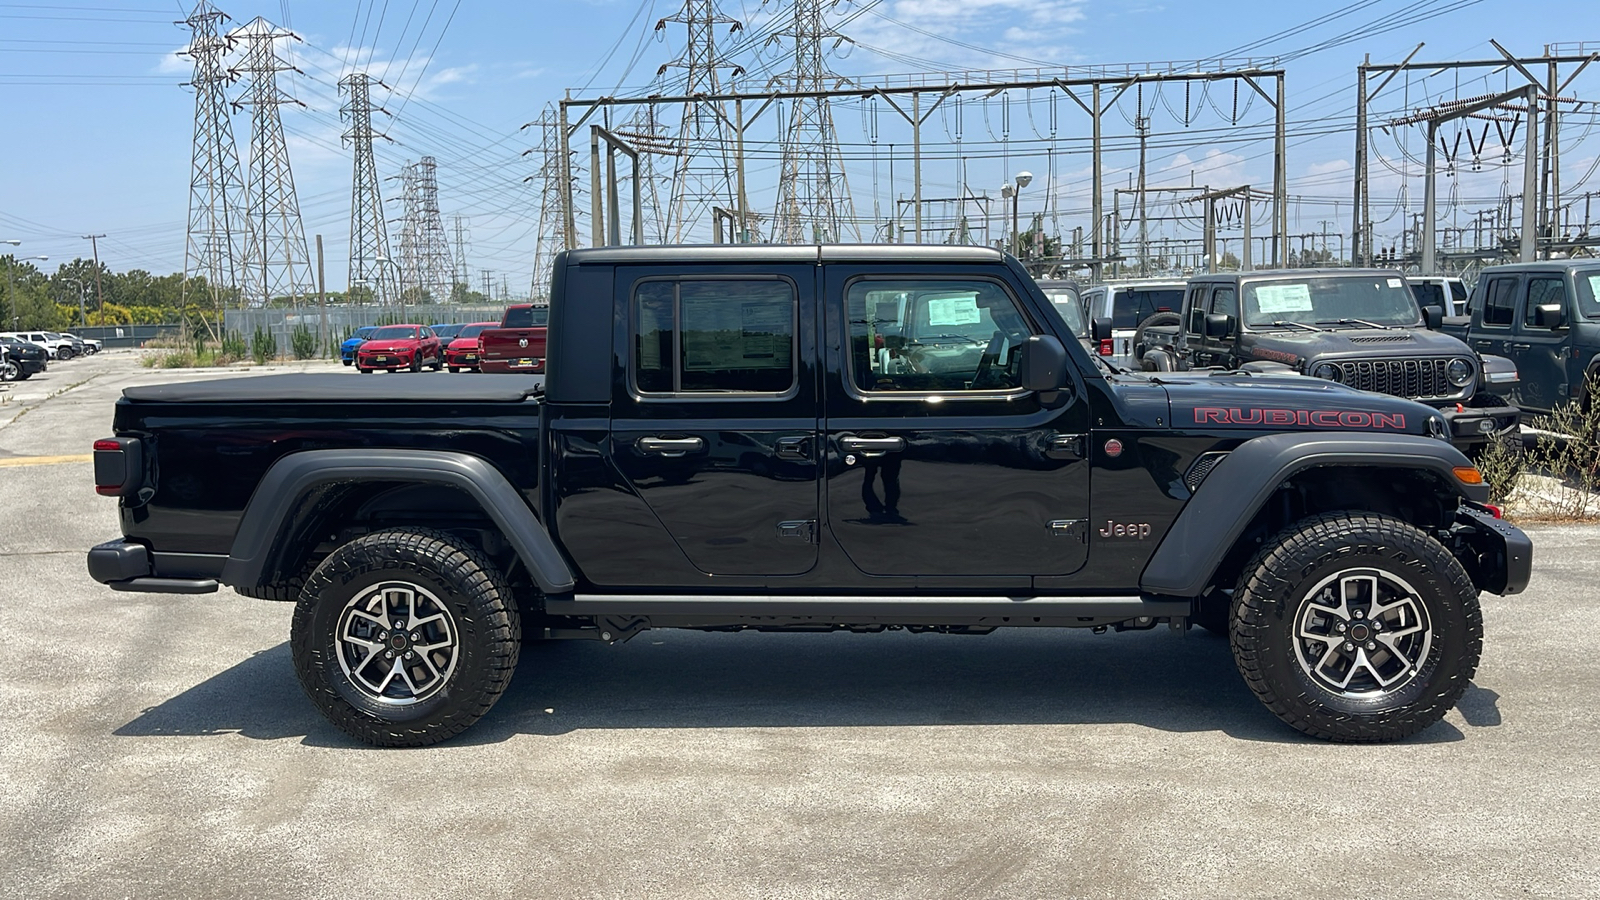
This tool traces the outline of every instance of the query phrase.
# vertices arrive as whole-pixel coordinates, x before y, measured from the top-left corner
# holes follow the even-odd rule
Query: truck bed
[[[502,377],[468,374],[447,378],[416,376],[362,378],[344,374],[283,374],[208,381],[134,386],[123,390],[127,399],[140,402],[211,403],[288,401],[293,402],[436,402],[463,401],[517,403],[543,392],[543,376]]]

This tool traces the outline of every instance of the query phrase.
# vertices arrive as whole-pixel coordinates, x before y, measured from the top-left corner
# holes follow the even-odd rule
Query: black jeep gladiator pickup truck
[[[391,382],[336,375],[287,375],[127,389],[115,412],[115,436],[95,443],[96,490],[119,497],[123,536],[89,551],[90,575],[118,590],[201,593],[225,584],[248,596],[295,601],[291,656],[309,698],[338,728],[375,745],[423,745],[455,735],[485,714],[508,684],[523,639],[587,638],[619,643],[648,628],[984,632],[1007,626],[1208,629],[1228,634],[1245,683],[1287,724],[1323,739],[1367,742],[1405,737],[1435,722],[1459,699],[1480,658],[1480,592],[1518,593],[1530,578],[1531,543],[1489,506],[1480,474],[1448,440],[1444,419],[1429,407],[1320,380],[1234,373],[1122,374],[1088,354],[1020,264],[992,250],[964,247],[750,246],[591,249],[561,255],[552,281],[547,374]]]
[[[1146,371],[1182,370],[1205,367],[1302,374],[1358,388],[1412,399],[1440,409],[1449,425],[1453,442],[1471,450],[1518,429],[1521,412],[1499,393],[1515,385],[1517,367],[1505,357],[1479,355],[1455,337],[1437,331],[1445,310],[1420,307],[1402,276],[1390,270],[1325,269],[1206,274],[1189,280],[1181,311],[1148,317],[1134,339],[1134,355]]]

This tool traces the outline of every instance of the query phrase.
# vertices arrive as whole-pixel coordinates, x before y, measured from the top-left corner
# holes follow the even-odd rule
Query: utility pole
[[[352,73],[339,81],[339,91],[349,97],[340,112],[350,126],[341,138],[353,147],[354,164],[353,168],[348,277],[348,285],[367,284],[373,303],[384,305],[391,301],[390,281],[385,267],[377,259],[389,257],[389,243],[381,190],[373,148],[373,138],[390,139],[374,130],[371,119],[373,110],[386,112],[370,102],[370,86],[387,87],[364,73]]]
[[[98,254],[98,248],[97,243],[98,239],[106,237],[106,234],[90,234],[81,236],[91,241],[95,271],[95,278],[97,305],[97,310],[103,311],[104,305],[101,270]]]
[[[226,90],[236,76],[224,67],[223,58],[234,48],[234,38],[222,34],[222,24],[230,19],[208,0],[198,0],[189,17],[178,23],[191,29],[187,53],[194,62],[190,85],[195,91],[192,158],[182,304],[187,308],[188,281],[204,277],[211,296],[213,309],[220,318],[224,292],[233,293],[238,284],[238,245],[241,223],[238,219],[244,188],[239,156],[233,134]]]
[[[778,198],[773,238],[778,243],[824,243],[841,241],[846,226],[859,236],[828,97],[819,94],[842,80],[826,65],[824,46],[829,40],[837,44],[850,41],[826,23],[824,8],[833,5],[829,0],[792,0],[793,19],[786,30],[772,34],[769,44],[788,38],[795,44],[791,69],[771,82],[797,92],[814,92],[814,96],[792,98],[787,132],[783,135]]]
[[[326,353],[329,349],[325,277],[323,241],[321,233],[315,235],[317,266],[317,285],[319,300],[319,347],[322,352]]]
[[[300,297],[310,292],[313,279],[279,107],[286,104],[305,105],[278,89],[276,76],[279,71],[300,71],[279,58],[276,48],[278,40],[299,38],[258,17],[230,35],[247,43],[245,62],[237,71],[248,75],[250,89],[236,107],[251,107],[252,129],[246,211],[250,301],[267,307],[275,296],[290,296],[297,305]]]

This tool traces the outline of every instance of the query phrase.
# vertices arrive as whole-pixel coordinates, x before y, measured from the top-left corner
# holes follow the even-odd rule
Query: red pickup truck
[[[548,307],[529,304],[517,304],[507,308],[499,328],[484,330],[479,336],[479,357],[480,371],[486,373],[516,373],[543,374],[545,370],[548,314]]]

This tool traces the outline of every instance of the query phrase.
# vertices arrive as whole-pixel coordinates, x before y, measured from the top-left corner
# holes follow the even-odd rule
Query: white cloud
[[[1352,169],[1350,162],[1344,159],[1338,159],[1329,161],[1311,164],[1306,169],[1306,176],[1311,177],[1336,173]]]

